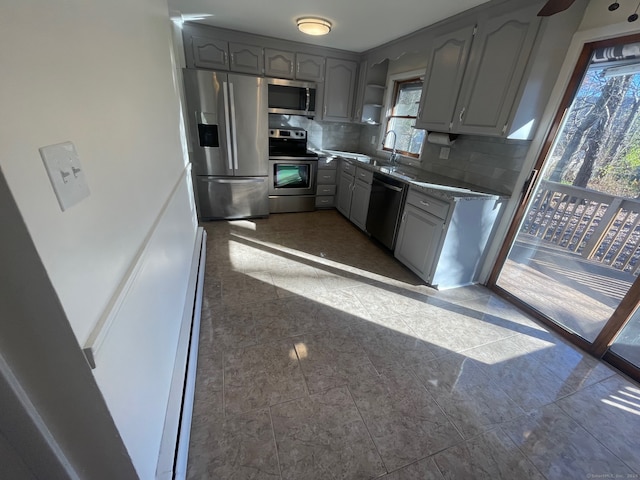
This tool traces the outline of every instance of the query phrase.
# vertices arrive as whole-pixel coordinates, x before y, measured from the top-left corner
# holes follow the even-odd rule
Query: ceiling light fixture
[[[332,26],[331,22],[325,19],[316,17],[304,17],[297,19],[297,25],[299,30],[303,33],[316,36],[328,34],[331,30]]]

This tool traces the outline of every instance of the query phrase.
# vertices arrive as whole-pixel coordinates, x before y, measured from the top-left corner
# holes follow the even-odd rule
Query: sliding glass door
[[[574,342],[601,357],[610,346],[610,353],[636,365],[640,362],[640,314],[636,314],[622,327],[637,305],[638,297],[628,292],[636,290],[640,268],[640,54],[640,40],[637,36],[586,45],[552,132],[557,132],[547,143],[538,164],[539,174],[535,180],[535,189],[526,192],[510,233],[510,238],[490,282],[498,290],[535,313]]]

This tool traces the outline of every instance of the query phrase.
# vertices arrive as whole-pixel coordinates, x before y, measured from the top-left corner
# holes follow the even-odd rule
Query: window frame
[[[390,75],[388,75],[386,83],[387,87],[385,95],[384,108],[384,113],[381,127],[381,134],[378,146],[379,151],[387,153],[391,153],[392,149],[384,147],[384,140],[388,130],[391,118],[415,118],[417,121],[417,114],[415,117],[409,116],[395,116],[393,113],[399,90],[401,84],[419,80],[424,82],[425,70],[414,70]],[[418,153],[413,153],[402,150],[396,149],[396,153],[401,157],[405,157],[411,160],[420,162],[426,139],[426,135]]]

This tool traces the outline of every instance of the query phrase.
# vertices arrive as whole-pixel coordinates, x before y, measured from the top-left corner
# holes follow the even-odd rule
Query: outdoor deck
[[[562,322],[564,326],[588,340],[593,341],[631,285],[635,278],[633,274],[615,269],[592,260],[585,259],[579,254],[557,247],[539,238],[523,233],[519,234],[499,279],[498,285],[550,317]]]

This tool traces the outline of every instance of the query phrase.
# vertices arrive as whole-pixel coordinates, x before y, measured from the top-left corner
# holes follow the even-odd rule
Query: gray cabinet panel
[[[430,282],[430,273],[433,269],[437,251],[442,238],[444,221],[411,205],[407,205],[403,214],[394,256],[426,281]]]
[[[324,95],[323,120],[332,121],[349,121],[353,112],[354,96],[358,66],[356,62],[331,58],[327,58]]]
[[[228,42],[221,40],[216,40],[194,36],[192,38],[192,50],[195,66],[204,68],[222,70],[229,70]]]
[[[458,106],[458,114],[454,116],[454,131],[475,134],[501,135],[505,132],[510,113],[536,37],[540,19],[535,15],[538,6],[492,18],[480,24],[470,56]]]
[[[366,231],[366,225],[371,189],[371,184],[356,178],[353,189],[350,213],[350,220],[363,231]]]
[[[343,214],[345,217],[349,218],[350,210],[351,206],[352,190],[351,190],[354,179],[354,177],[345,172],[341,172],[337,188],[338,188],[337,195],[336,206],[339,212]]]
[[[264,55],[263,50],[261,47],[239,43],[229,43],[230,63],[230,68],[232,71],[259,75],[263,74],[264,66]]]
[[[457,102],[473,37],[474,25],[469,25],[458,30],[436,38],[428,54],[428,61],[423,88],[420,107],[416,126],[430,130],[445,132],[449,131],[453,113]]]
[[[266,48],[264,52],[265,58],[265,75],[267,76],[279,78],[294,79],[295,54],[292,52],[270,49]]]
[[[301,80],[320,82],[324,81],[325,65],[325,57],[302,53],[296,53],[296,79]]]

